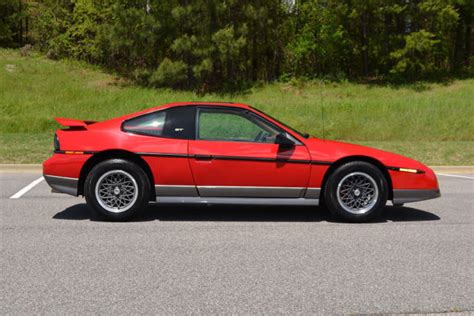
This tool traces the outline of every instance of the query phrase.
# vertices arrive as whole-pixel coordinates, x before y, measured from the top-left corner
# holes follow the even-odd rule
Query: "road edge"
[[[41,173],[42,171],[42,165],[40,164],[0,164],[0,173]]]

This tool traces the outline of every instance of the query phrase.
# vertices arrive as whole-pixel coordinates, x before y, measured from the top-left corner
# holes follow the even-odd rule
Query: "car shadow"
[[[155,220],[164,221],[225,221],[248,222],[338,222],[333,219],[328,210],[322,207],[294,206],[277,206],[223,205],[214,205],[150,204],[142,215],[134,221],[151,221]],[[440,220],[440,217],[427,211],[409,207],[397,207],[387,206],[380,217],[372,221],[372,223],[391,222],[432,221]],[[101,220],[92,215],[86,203],[81,203],[67,208],[53,216],[54,219],[69,220],[88,220],[97,221]]]

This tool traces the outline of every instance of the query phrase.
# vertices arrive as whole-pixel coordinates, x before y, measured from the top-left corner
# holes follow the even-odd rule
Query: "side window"
[[[241,111],[222,109],[200,109],[198,120],[198,133],[197,138],[201,140],[212,140],[235,141],[269,143],[274,143],[276,136],[280,131],[274,127],[267,124],[252,115],[246,115]]]
[[[195,131],[194,123],[195,111],[195,106],[181,106],[165,110],[155,112],[142,116],[125,121],[122,127],[124,131],[145,135],[181,139],[194,139]]]
[[[166,117],[166,111],[159,111],[161,112],[156,112],[146,115],[142,116],[126,121],[123,125],[123,129],[127,131],[132,132],[154,136],[162,136],[163,134],[164,125]]]

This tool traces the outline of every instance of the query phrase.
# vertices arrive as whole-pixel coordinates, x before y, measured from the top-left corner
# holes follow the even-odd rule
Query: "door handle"
[[[211,155],[207,155],[197,154],[193,157],[197,160],[212,160],[213,158],[213,156]]]

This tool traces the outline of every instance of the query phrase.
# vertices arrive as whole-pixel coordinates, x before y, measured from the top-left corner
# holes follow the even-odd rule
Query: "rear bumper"
[[[79,179],[75,178],[64,177],[58,176],[48,175],[44,174],[43,176],[48,184],[55,192],[64,193],[75,196],[79,195],[78,194],[78,187]]]
[[[393,204],[400,204],[420,201],[437,198],[441,196],[440,190],[438,189],[395,189],[393,192]]]
[[[53,156],[46,160],[43,164],[43,174],[46,181],[53,190],[55,192],[70,194],[77,197],[79,193],[79,180],[81,171],[85,163],[93,155],[87,154],[68,154],[54,153]]]

